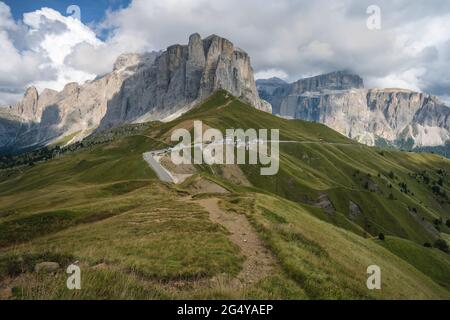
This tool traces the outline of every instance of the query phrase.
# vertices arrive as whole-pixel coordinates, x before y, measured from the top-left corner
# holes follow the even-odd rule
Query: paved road
[[[197,144],[199,143],[186,146],[179,146],[172,148],[168,148],[160,150],[148,152],[143,154],[144,159],[155,172],[160,180],[164,182],[173,183],[177,183],[178,179],[177,179],[165,168],[156,160],[154,156],[158,154],[167,153],[174,151],[178,151],[182,149],[202,148],[208,144]],[[319,144],[342,145],[352,145],[345,143],[336,143],[320,141],[294,141],[272,140],[267,140],[263,142],[287,143],[306,144],[314,144],[319,143]],[[220,140],[209,144],[211,146],[213,145],[234,144],[236,142],[232,142],[224,140]],[[239,147],[242,147],[246,145],[244,142],[239,141],[235,144]],[[258,144],[259,140],[255,141],[250,141],[250,145]]]
[[[155,172],[160,180],[164,182],[172,183],[176,183],[174,178],[169,171],[162,166],[153,156],[153,152],[148,152],[143,154],[144,159]]]

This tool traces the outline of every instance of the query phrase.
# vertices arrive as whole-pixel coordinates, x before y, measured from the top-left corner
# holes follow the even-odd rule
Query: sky
[[[48,7],[53,9],[64,15],[68,14],[67,9],[72,5],[77,5],[81,8],[83,8],[83,13],[80,17],[82,22],[89,25],[101,22],[105,18],[108,11],[114,11],[126,7],[130,4],[131,0],[79,0],[77,1],[69,0],[2,0],[6,5],[10,7],[12,16],[16,20],[21,20],[24,13],[32,12],[40,9],[44,7]]]
[[[367,87],[395,87],[427,92],[439,96],[445,103],[450,103],[450,0],[314,0],[281,0],[273,1],[247,0],[76,0],[0,0],[0,105],[12,104],[21,98],[26,87],[33,85],[41,91],[45,88],[61,90],[67,82],[84,82],[111,71],[115,60],[121,53],[160,50],[176,43],[186,44],[190,34],[197,32],[204,37],[215,34],[225,37],[249,53],[257,78],[280,77],[287,81],[338,70],[349,70],[362,76]]]

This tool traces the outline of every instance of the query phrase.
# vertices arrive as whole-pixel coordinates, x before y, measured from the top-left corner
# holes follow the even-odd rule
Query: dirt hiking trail
[[[234,280],[237,285],[244,286],[255,283],[265,277],[269,276],[272,269],[276,262],[270,250],[266,248],[264,244],[245,216],[234,212],[224,212],[218,205],[219,199],[215,198],[197,200],[196,202],[209,212],[210,219],[214,222],[221,225],[227,229],[230,234],[229,239],[241,249],[241,253],[245,256],[245,260],[243,263],[243,268]]]

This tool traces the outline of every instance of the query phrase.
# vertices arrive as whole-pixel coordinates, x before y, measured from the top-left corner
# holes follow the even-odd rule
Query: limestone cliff
[[[271,105],[260,99],[257,91],[250,59],[247,53],[236,47],[228,40],[215,35],[202,40],[199,34],[192,34],[187,45],[175,45],[168,47],[166,51],[141,54],[124,54],[117,59],[112,72],[85,84],[70,83],[60,92],[45,89],[40,95],[34,86],[27,90],[22,101],[10,108],[1,110],[0,117],[0,131],[4,135],[0,141],[0,148],[7,146],[18,148],[45,145],[57,142],[66,137],[71,137],[70,143],[81,139],[96,130],[100,130],[125,123],[171,119],[177,117],[208,97],[216,90],[224,89],[259,109],[271,112]]]
[[[271,107],[260,100],[256,88],[253,72],[248,54],[237,48],[228,40],[214,35],[202,40],[199,34],[194,34],[190,36],[188,45],[173,45],[157,57],[154,63],[138,70],[135,74],[125,80],[123,87],[119,94],[108,102],[108,111],[100,127],[111,126],[123,122],[141,122],[151,120],[159,120],[170,119],[188,110],[211,95],[215,90],[224,89],[259,109],[270,112]]]
[[[349,137],[369,145],[390,145],[409,148],[444,145],[450,138],[450,109],[434,97],[428,94],[401,89],[364,89],[363,81],[359,76],[344,72],[337,72],[301,80],[291,84],[278,82],[278,86],[274,81],[268,82],[257,81],[259,91],[262,97],[271,102],[274,110],[278,110],[281,116],[323,123],[337,131]]]

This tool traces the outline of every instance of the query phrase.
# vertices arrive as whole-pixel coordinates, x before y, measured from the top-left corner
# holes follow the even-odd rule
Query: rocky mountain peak
[[[259,84],[275,84],[280,85],[289,84],[286,81],[280,78],[276,77],[272,77],[268,79],[260,79],[256,81]]]
[[[62,92],[69,95],[75,93],[79,88],[80,87],[78,83],[74,82],[72,82],[65,85]]]
[[[113,71],[117,71],[131,67],[138,65],[141,60],[141,55],[136,53],[124,53],[126,54],[121,54],[116,60],[113,67]]]
[[[68,83],[61,92],[47,90],[39,97],[35,88],[27,90],[24,99],[14,108],[15,112],[23,121],[32,123],[29,128],[19,135],[11,134],[12,139],[3,139],[16,146],[51,143],[65,136],[76,135],[71,141],[76,141],[95,130],[99,130],[126,123],[175,118],[203,101],[216,91],[223,89],[261,110],[271,112],[271,105],[260,99],[256,87],[250,57],[243,50],[236,48],[232,42],[215,34],[203,39],[196,33],[191,35],[187,45],[178,44],[170,46],[164,51],[139,54],[133,53],[123,54],[117,58],[112,72],[97,78],[84,84]]]
[[[232,53],[235,49],[233,43],[227,39],[218,36],[214,34],[213,34],[204,39],[203,42],[205,50],[205,55],[212,55],[219,54],[223,53],[228,54]]]
[[[217,90],[223,89],[244,100],[259,109],[271,112],[271,106],[261,101],[257,92],[250,60],[247,54],[235,48],[232,42],[216,35],[212,35],[204,39],[196,32],[189,37],[188,45],[177,44],[170,46],[155,59],[154,63],[140,69],[133,75],[125,81],[120,95],[108,103],[108,113],[101,122],[101,127],[109,127],[122,122],[139,122],[157,119],[171,118],[188,110],[208,97]],[[148,79],[153,79],[149,83]]]
[[[35,86],[31,86],[25,91],[23,100],[21,101],[12,108],[13,112],[27,120],[34,120],[38,112],[38,103],[39,95],[37,90]]]
[[[339,90],[360,89],[364,88],[364,84],[363,80],[360,76],[351,73],[347,71],[337,71],[326,74],[316,76],[300,80],[292,84],[292,93],[299,94],[306,92],[319,92],[325,90]]]
[[[34,86],[30,86],[30,88],[29,86],[25,92],[24,96],[27,97],[37,98],[38,96],[38,92],[36,87]]]
[[[261,97],[271,103],[274,111],[282,116],[323,123],[341,133],[362,143],[373,145],[379,144],[410,148],[415,147],[444,145],[450,138],[450,109],[435,98],[427,94],[404,89],[364,89],[364,83],[361,77],[346,71],[339,71],[300,80],[291,84],[284,83],[268,80],[257,82],[259,92]]]
[[[189,46],[192,46],[196,44],[201,44],[202,42],[202,40],[200,35],[201,34],[195,33],[191,35],[190,34],[189,41]]]

